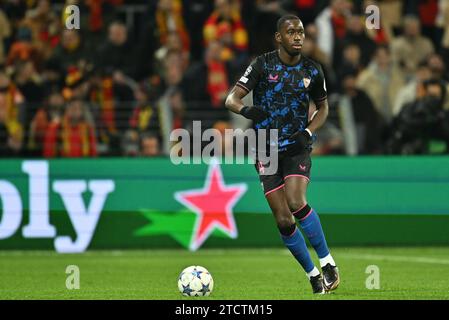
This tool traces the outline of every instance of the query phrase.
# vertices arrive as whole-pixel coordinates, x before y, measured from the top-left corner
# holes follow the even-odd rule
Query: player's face
[[[287,20],[283,25],[281,29],[277,38],[279,43],[284,50],[291,56],[295,56],[300,55],[303,44],[305,37],[304,29],[303,25],[301,21],[296,19],[294,20]]]

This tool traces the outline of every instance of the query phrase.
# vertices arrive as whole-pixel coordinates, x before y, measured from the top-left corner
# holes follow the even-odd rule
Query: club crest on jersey
[[[303,78],[303,83],[305,88],[308,88],[309,84],[310,86],[311,79],[309,78]]]
[[[277,74],[273,76],[274,75],[269,74],[268,79],[269,82],[277,82],[279,78],[279,75]]]

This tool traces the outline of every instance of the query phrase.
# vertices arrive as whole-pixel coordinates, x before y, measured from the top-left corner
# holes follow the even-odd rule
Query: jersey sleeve
[[[248,67],[245,72],[239,79],[236,84],[238,86],[249,92],[252,91],[260,80],[263,72],[263,64],[262,57],[257,57],[259,58],[254,59]]]
[[[321,66],[317,67],[317,72],[314,79],[310,93],[310,95],[314,102],[317,104],[321,102],[327,98],[327,92],[325,79],[323,71]]]

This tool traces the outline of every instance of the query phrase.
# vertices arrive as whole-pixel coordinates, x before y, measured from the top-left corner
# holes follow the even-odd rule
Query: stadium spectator
[[[93,157],[97,155],[96,142],[96,135],[94,126],[88,120],[88,111],[84,101],[77,99],[73,99],[67,103],[64,115],[60,121],[54,121],[49,125],[45,136],[44,145],[44,151],[43,155],[48,158],[55,157]]]
[[[420,61],[421,61],[434,52],[434,47],[431,41],[425,37],[421,35],[420,22],[418,18],[414,16],[406,16],[403,21],[403,35],[393,40],[391,44],[391,49],[393,61],[400,66],[405,75],[408,79],[412,77]]]
[[[441,28],[443,33],[441,41],[442,54],[445,59],[445,64],[449,66],[449,2],[442,0],[440,0],[439,5],[439,14],[437,22],[438,26]]]
[[[129,130],[125,132],[123,136],[121,149],[122,151],[122,155],[129,157],[135,157],[139,155],[140,148],[139,143],[139,138],[140,140],[139,133],[135,130]]]
[[[169,103],[170,109],[172,113],[172,128],[175,129],[179,129],[184,127],[185,109],[185,104],[183,100],[182,94],[180,90],[174,90],[169,96]]]
[[[162,148],[164,153],[168,154],[169,147],[170,143],[168,138],[172,129],[181,128],[184,126],[185,107],[182,101],[180,88],[185,76],[182,53],[172,49],[167,55],[166,60],[162,63],[161,76],[157,77],[153,77],[150,81],[149,85],[151,93],[149,97],[154,108],[154,110],[158,115],[155,120],[160,121],[158,134],[162,143]],[[191,103],[194,109],[202,105],[203,100],[192,99]],[[187,85],[193,89],[195,88],[195,83],[188,83]],[[196,79],[192,81],[197,81],[202,79]],[[194,92],[192,97],[196,97]]]
[[[393,110],[393,116],[397,116],[405,105],[414,101],[418,98],[421,98],[424,94],[424,82],[432,78],[432,74],[427,61],[424,61],[419,64],[414,76],[406,85],[399,90],[395,99]]]
[[[313,22],[315,18],[321,10],[323,10],[328,2],[327,0],[285,0],[280,2],[284,10],[291,12],[295,14],[300,17],[304,25],[307,25]],[[286,12],[282,12],[283,15]]]
[[[275,14],[276,17],[279,17],[283,15],[288,13],[288,12],[284,6],[286,5],[290,7],[287,9],[293,9],[294,3],[291,3],[291,1],[286,1],[282,2],[274,0],[257,0],[252,2],[255,6],[253,8],[260,12],[265,12]]]
[[[177,86],[181,81],[184,74],[185,68],[185,62],[183,58],[182,52],[174,50],[170,50],[172,51],[168,52],[166,57],[162,64],[163,69],[160,71],[163,80],[167,88],[168,87]]]
[[[344,154],[344,144],[342,132],[333,124],[329,122],[323,125],[317,132],[317,139],[314,143],[312,154],[315,155],[340,155]]]
[[[424,81],[424,92],[423,96],[404,106],[400,113],[394,120],[394,129],[387,144],[390,153],[401,154],[421,154],[428,153],[431,140],[439,140],[444,142],[446,146],[446,152],[449,152],[449,112],[443,109],[443,103],[447,94],[446,85],[443,81],[436,79],[432,79]]]
[[[428,66],[431,72],[431,78],[432,78],[444,81],[442,82],[446,84],[447,90],[449,90],[449,74],[447,68],[447,66],[444,61],[442,56],[438,54],[434,53],[435,54],[432,54],[427,58]],[[446,95],[446,100],[444,104],[444,108],[448,110],[449,110],[449,97],[447,96]]]
[[[0,71],[0,113],[3,115],[1,120],[8,135],[8,146],[10,150],[17,154],[20,152],[23,146],[24,132],[24,116],[25,112],[24,107],[24,98],[20,91],[16,86],[4,72]]]
[[[23,96],[23,108],[24,112],[22,117],[25,131],[28,131],[28,125],[31,121],[35,115],[38,108],[41,104],[43,100],[44,94],[44,89],[40,75],[36,71],[34,65],[31,61],[25,61],[20,63],[16,66],[16,70],[14,78],[14,82],[17,88]],[[25,135],[25,139],[27,139],[26,134]]]
[[[141,140],[141,148],[140,155],[143,157],[150,157],[159,156],[160,154],[160,150],[159,141],[157,137],[151,134],[147,133],[146,133],[142,135]]]
[[[432,74],[432,77],[435,78],[445,80],[449,80],[449,76],[447,72],[445,63],[442,56],[438,54],[434,53],[432,54],[431,54],[426,58],[427,62]]]
[[[397,34],[401,27],[402,16],[404,8],[404,0],[381,0],[379,1],[371,1],[370,5],[371,4],[378,6],[380,10],[381,21],[381,29],[382,33],[376,35],[379,37],[383,37],[383,43],[390,43],[395,39]]]
[[[42,156],[43,153],[45,136],[50,123],[55,123],[59,122],[62,115],[63,110],[64,106],[64,99],[62,95],[58,92],[52,92],[46,99],[44,105],[37,110],[36,114],[32,120],[29,129],[28,152],[29,156]]]
[[[424,1],[419,1],[418,8],[418,13],[422,28],[422,34],[429,39],[438,46],[438,42],[440,35],[437,27],[436,22],[439,12],[439,3],[438,5],[439,0],[428,0]]]
[[[188,67],[189,61],[189,51],[185,50],[182,45],[182,41],[178,33],[172,32],[168,34],[166,43],[162,46],[155,52],[156,64],[160,66],[166,61],[170,52],[177,52],[181,54],[182,62],[182,70],[184,70]]]
[[[6,58],[5,45],[4,47],[5,40],[9,38],[11,35],[11,26],[9,22],[8,18],[5,14],[1,8],[0,11],[0,65],[4,65]]]
[[[318,38],[318,30],[316,24],[310,24],[305,27],[305,32],[306,36],[304,40],[302,52],[304,55],[309,57],[316,61],[322,65],[324,69],[331,68],[331,64],[330,59],[324,52],[324,51],[319,48],[317,40]]]
[[[240,14],[240,6],[237,0],[215,0],[215,8],[214,10],[205,23],[203,32],[206,48],[212,42],[218,41],[222,44],[220,56],[222,61],[229,61],[236,60],[235,65],[242,65],[246,63],[248,44],[248,35]]]
[[[401,71],[392,61],[389,48],[386,46],[381,46],[376,49],[374,57],[368,67],[360,73],[357,82],[357,86],[366,92],[373,102],[376,109],[386,123],[390,123],[393,115],[393,108],[395,99],[397,92],[401,89],[405,82],[404,78]]]
[[[361,5],[361,9],[359,12],[363,15],[367,13],[374,13],[372,7],[370,6],[374,6],[380,9],[379,12],[381,18],[378,25],[374,28],[368,28],[366,31],[369,37],[378,45],[388,45],[394,37],[393,26],[392,28],[391,24],[397,23],[394,17],[399,16],[399,22],[401,15],[401,10],[397,11],[398,7],[394,5],[390,8],[385,9],[385,5],[397,3],[396,0],[379,1],[375,0],[364,0]],[[388,18],[384,21],[383,16],[385,16]],[[381,5],[383,9],[384,8],[382,12]],[[371,20],[370,22],[375,22]]]
[[[213,1],[195,0],[183,0],[183,11],[184,21],[190,37],[190,53],[192,61],[200,61],[203,56],[204,43],[203,34],[203,29],[204,23],[213,10],[214,6]]]
[[[162,138],[160,124],[159,112],[154,97],[153,93],[150,88],[147,88],[143,86],[140,86],[134,90],[134,95],[136,103],[129,122],[130,128],[131,129],[140,133],[146,132],[150,132],[157,136],[160,140]]]
[[[329,114],[328,121],[320,128],[316,131],[317,138],[313,145],[312,154],[317,155],[344,154],[344,143],[342,131],[337,128],[338,119],[332,119],[336,121],[331,121],[331,117],[336,115],[333,112]],[[309,110],[309,118],[310,120],[316,109],[315,103],[311,102]],[[333,94],[329,98],[329,102],[331,105],[334,98],[338,99],[338,95]]]
[[[137,66],[133,64],[135,59],[133,46],[128,41],[128,30],[124,23],[119,21],[115,21],[109,26],[108,33],[108,38],[98,49],[96,61],[97,66],[102,72],[123,74],[131,77],[135,75]]]
[[[274,0],[258,0],[256,1],[246,1],[242,2],[242,16],[248,31],[249,39],[249,47],[251,55],[258,55],[275,49],[276,46],[273,35],[275,31],[275,27],[278,19],[287,12],[282,7],[282,2]]]
[[[17,127],[14,127],[14,123],[11,123],[11,121],[7,121],[7,110],[1,107],[3,97],[0,96],[0,156],[3,157],[18,156],[21,148],[21,143],[20,138],[18,139],[17,135],[20,134]]]
[[[105,74],[100,73],[93,76],[88,84],[88,99],[92,110],[99,135],[100,153],[106,155],[120,155],[121,151],[121,135],[128,127],[128,121],[132,113],[133,107],[134,94],[129,84],[114,77],[113,75],[105,73]]]
[[[351,2],[347,0],[331,0],[330,5],[323,10],[316,18],[315,23],[319,31],[317,39],[319,48],[329,57],[334,65],[338,60],[338,51],[341,41],[345,38],[347,27],[347,20],[350,14],[352,6]]]
[[[345,153],[348,155],[373,154],[380,153],[381,149],[381,141],[383,125],[381,116],[377,111],[368,95],[362,90],[356,87],[356,81],[358,72],[355,70],[348,70],[339,76],[342,82],[343,91],[337,100],[333,99],[336,105],[331,107],[337,114],[338,124],[343,136]]]
[[[376,47],[376,43],[368,36],[364,22],[365,21],[364,17],[357,15],[352,15],[348,21],[346,34],[343,40],[343,48],[350,44],[354,44],[358,46],[361,56],[361,64],[366,67],[370,61],[373,54],[374,54]]]
[[[0,157],[4,158],[10,156],[10,152],[8,144],[8,138],[9,136],[8,131],[5,125],[4,120],[5,115],[3,110],[0,110]]]
[[[27,9],[31,8],[32,3],[27,1],[21,1],[12,0],[8,1],[2,1],[0,5],[2,9],[5,13],[8,18],[12,28],[16,30],[20,22],[24,19]]]
[[[147,7],[144,14],[143,21],[140,28],[142,30],[138,36],[138,43],[136,46],[136,56],[135,61],[139,66],[136,71],[135,77],[137,81],[142,81],[148,76],[153,74],[155,65],[154,60],[148,57],[154,57],[156,51],[160,46],[160,40],[158,39],[155,13],[157,8],[157,1],[147,1]]]
[[[89,86],[87,69],[74,66],[70,66],[67,71],[64,82],[65,86],[63,90],[63,95],[66,100],[69,100],[75,98],[82,100],[86,100],[88,96],[89,90]]]
[[[233,71],[229,64],[223,61],[221,55],[222,47],[222,43],[218,41],[212,41],[207,47],[204,61],[191,66],[191,67],[186,73],[181,85],[183,90],[183,96],[187,105],[189,119],[196,120],[202,120],[205,127],[210,128],[217,120],[226,120],[228,116],[228,112],[224,107],[224,100],[230,87],[230,79],[233,79]]]
[[[347,72],[351,72],[353,71],[357,72],[357,73],[363,69],[362,61],[361,56],[361,50],[357,44],[353,43],[348,43],[343,49],[342,60],[339,64],[339,66],[337,69],[337,77],[340,82],[340,87],[342,86],[343,80],[343,76],[347,74]]]
[[[221,47],[219,42],[211,42],[208,49],[206,54],[207,76],[207,91],[211,99],[211,104],[213,108],[218,108],[222,105],[227,93],[230,88],[230,84],[229,73],[225,62],[219,54]]]
[[[306,36],[303,43],[302,53],[305,56],[309,57],[321,64],[326,79],[326,83],[327,89],[331,92],[333,92],[337,85],[337,81],[335,73],[330,60],[328,56],[318,47],[317,40],[318,34],[318,30],[315,24],[310,24],[305,27]]]
[[[92,61],[90,54],[82,40],[79,31],[75,30],[64,29],[62,33],[61,40],[60,44],[54,49],[53,53],[46,65],[62,74],[67,73],[70,67],[78,67]]]
[[[15,39],[12,43],[8,54],[7,59],[6,65],[10,66],[15,64],[15,62],[32,60],[36,66],[40,66],[42,62],[42,58],[41,54],[36,46],[32,42],[32,32],[29,26],[25,22],[18,28]]]
[[[189,35],[186,29],[182,12],[183,10],[183,6],[182,1],[178,0],[159,0],[157,4],[157,8],[155,14],[157,32],[159,40],[159,44],[163,46],[167,44],[170,33],[175,32],[180,37],[183,50],[188,51],[190,47],[190,42]]]
[[[449,5],[444,1],[434,0],[420,3],[416,1],[334,0],[217,0],[213,1],[189,0],[160,0],[147,3],[147,12],[142,15],[122,11],[135,4],[117,0],[59,0],[58,6],[49,0],[3,2],[0,6],[0,66],[3,60],[11,80],[1,72],[0,81],[9,83],[0,94],[0,106],[3,110],[2,130],[7,133],[6,146],[10,152],[21,155],[36,155],[43,152],[43,133],[50,123],[63,121],[48,114],[48,100],[59,93],[67,100],[81,99],[91,112],[98,134],[97,153],[103,155],[139,155],[141,132],[150,132],[158,137],[162,154],[167,154],[171,145],[167,138],[173,128],[191,128],[192,120],[202,120],[203,130],[225,122],[230,118],[222,99],[251,57],[274,48],[273,27],[277,18],[287,12],[298,12],[307,30],[302,52],[321,64],[325,73],[328,96],[342,89],[340,96],[350,96],[344,88],[349,73],[359,72],[357,86],[369,96],[375,109],[387,123],[409,103],[423,95],[423,81],[430,78],[448,81],[449,44],[448,37]],[[314,152],[329,153],[343,153],[343,135],[337,121],[323,131],[324,136],[334,133],[338,139],[326,139],[319,141]],[[79,5],[81,12],[81,30],[60,30],[67,13],[57,10],[71,4]],[[380,30],[366,30],[363,17],[366,5],[379,5],[382,17]],[[419,19],[423,25],[423,33],[433,39],[436,51],[426,49],[429,40],[419,34]],[[404,78],[396,61],[402,62],[411,81],[405,86]],[[151,91],[151,98],[145,93],[135,93],[139,82]],[[386,44],[390,44],[394,60],[390,61]],[[152,107],[153,117],[148,118],[148,104]],[[415,16],[402,19],[401,12]],[[449,111],[449,97],[444,105]],[[140,130],[126,131],[140,126]],[[159,128],[154,132],[147,127]]]
[[[96,36],[102,32],[105,26],[109,25],[113,20],[116,14],[115,8],[123,4],[125,0],[84,0],[84,4],[87,8],[89,13],[88,15],[87,26],[90,33],[87,34]],[[66,2],[80,2],[80,0],[69,0]],[[80,3],[77,4],[80,5]]]
[[[60,23],[58,17],[51,8],[51,4],[49,0],[38,0],[35,8],[28,10],[25,18],[32,31],[32,42],[44,59],[48,59],[51,55],[52,49],[56,46],[59,41],[59,35]]]
[[[168,138],[173,130],[177,129],[186,128],[186,105],[183,99],[181,89],[178,87],[174,87],[171,89],[167,90],[158,102],[160,119],[160,124],[162,136],[162,152],[165,154],[169,154],[172,144]]]

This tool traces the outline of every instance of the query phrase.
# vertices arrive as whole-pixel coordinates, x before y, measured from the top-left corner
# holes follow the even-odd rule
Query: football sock
[[[312,271],[307,273],[307,277],[309,278],[309,281],[311,277],[314,277],[320,274],[319,270],[315,267],[314,268]]]
[[[302,229],[306,235],[317,254],[320,259],[324,258],[330,254],[325,238],[320,221],[318,214],[308,205],[307,205],[293,214],[299,219],[299,223]]]
[[[323,267],[328,264],[331,264],[332,266],[336,266],[336,264],[332,256],[330,255],[332,254],[328,254],[326,257],[322,258],[319,259],[320,265],[322,267]]]
[[[295,258],[300,264],[302,266],[306,273],[312,272],[315,267],[311,259],[310,254],[307,247],[304,239],[300,231],[295,224],[293,224],[289,227],[285,228],[279,228],[281,235],[283,241],[285,245],[290,251]]]

